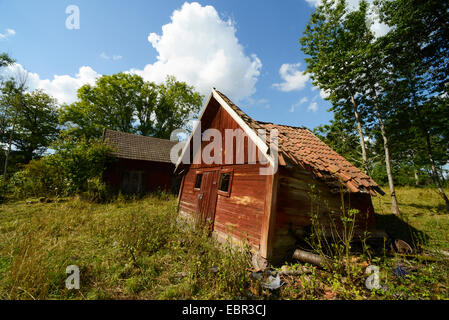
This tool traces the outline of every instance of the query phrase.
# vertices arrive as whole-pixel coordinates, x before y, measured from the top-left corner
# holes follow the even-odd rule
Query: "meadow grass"
[[[173,196],[152,197],[139,200],[118,200],[108,204],[95,204],[76,199],[69,199],[65,202],[41,203],[28,204],[24,201],[0,205],[0,299],[206,299],[234,299],[246,295],[246,290],[248,261],[243,252],[235,252],[229,245],[220,247],[201,229],[184,228],[176,219],[176,200]],[[79,266],[81,278],[80,290],[69,290],[65,288],[66,268],[69,264]],[[218,267],[218,272],[211,271],[211,267]]]
[[[133,200],[118,199],[110,203],[96,204],[75,198],[47,203],[36,201],[18,201],[0,205],[0,299],[256,299],[449,299],[449,257],[445,254],[449,246],[448,235],[449,217],[434,190],[427,188],[397,188],[402,217],[389,215],[390,200],[388,195],[372,198],[376,210],[378,226],[403,239],[410,235],[414,245],[419,249],[418,255],[411,257],[394,254],[354,254],[351,267],[347,273],[332,272],[307,265],[308,271],[294,275],[282,275],[282,281],[286,283],[278,290],[272,291],[262,288],[261,281],[251,278],[249,253],[244,250],[237,251],[228,244],[218,245],[203,229],[188,227],[178,219],[176,198],[165,194]],[[365,269],[370,263],[379,266],[382,290],[368,291],[364,285],[366,278]],[[79,266],[81,278],[80,290],[65,289],[66,269],[69,265]],[[393,275],[393,269],[400,265],[407,269],[409,274],[403,278]],[[286,269],[297,270],[301,265],[289,263]]]

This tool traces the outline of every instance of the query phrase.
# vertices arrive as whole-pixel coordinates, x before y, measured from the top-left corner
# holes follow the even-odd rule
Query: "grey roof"
[[[107,129],[105,129],[103,135],[103,141],[117,150],[112,154],[119,158],[150,161],[170,163],[170,150],[177,142],[168,140],[138,135]]]

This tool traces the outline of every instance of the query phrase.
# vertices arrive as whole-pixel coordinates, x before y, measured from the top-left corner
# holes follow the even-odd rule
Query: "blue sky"
[[[99,75],[127,71],[142,75],[145,79],[158,82],[163,80],[166,74],[172,74],[196,86],[204,95],[213,86],[225,93],[246,112],[256,120],[313,128],[330,120],[333,115],[327,111],[331,105],[320,96],[320,90],[314,89],[307,77],[300,74],[306,66],[298,41],[313,9],[314,0],[256,1],[198,1],[194,3],[182,1],[49,1],[10,1],[0,0],[0,52],[8,52],[19,63],[10,72],[19,69],[29,72],[30,88],[42,88],[64,102],[73,102],[75,91],[81,84],[91,82]],[[75,4],[80,9],[80,28],[75,30],[66,29],[66,7]]]

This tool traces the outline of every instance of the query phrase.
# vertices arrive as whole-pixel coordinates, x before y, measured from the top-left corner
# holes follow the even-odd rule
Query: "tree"
[[[389,90],[394,102],[402,110],[402,115],[408,114],[410,126],[416,127],[415,134],[421,136],[419,140],[425,147],[424,152],[431,170],[431,176],[449,212],[449,200],[443,190],[438,171],[438,166],[446,164],[449,160],[447,143],[448,133],[449,113],[446,108],[449,95],[449,72],[447,66],[449,59],[449,28],[447,22],[449,18],[449,3],[442,1],[394,0],[396,1],[381,1],[380,12],[384,22],[393,27],[382,42],[386,52],[387,62],[391,67],[391,75],[393,80]]]
[[[78,91],[78,101],[70,105],[63,106],[60,117],[60,123],[66,127],[66,133],[71,134],[79,138],[83,137],[88,139],[100,137],[104,128],[126,132],[165,138],[170,137],[171,131],[185,125],[190,117],[198,112],[202,98],[194,89],[183,82],[179,82],[173,77],[168,77],[165,84],[157,85],[153,83],[144,81],[141,76],[122,73],[107,75],[98,78],[94,86],[84,85]]]
[[[11,150],[11,146],[14,146],[15,150],[21,157],[21,163],[27,163],[33,159],[41,156],[52,142],[56,140],[59,132],[58,125],[58,114],[56,100],[52,98],[41,90],[36,90],[32,92],[25,92],[24,82],[16,83],[11,80],[4,86],[0,102],[0,116],[4,125],[1,142],[8,145],[8,153],[5,160],[4,173],[6,175],[8,157]]]
[[[195,92],[193,87],[188,85],[184,82],[178,82],[174,77],[170,76],[166,79],[166,83],[159,86],[159,95],[158,102],[155,109],[155,118],[156,120],[153,128],[152,135],[162,138],[170,139],[171,132],[176,129],[181,128],[186,125],[189,119],[193,118],[200,108],[202,99],[201,95],[197,92]]]
[[[0,53],[0,68],[3,67],[13,64],[15,62],[8,54],[4,53]]]
[[[387,73],[384,67],[381,53],[367,22],[367,3],[362,0],[358,10],[351,12],[346,11],[346,4],[345,0],[331,1],[325,0],[312,15],[311,20],[300,41],[304,52],[310,56],[307,60],[308,66],[306,71],[311,72],[315,84],[322,88],[330,91],[330,99],[333,104],[333,110],[337,110],[342,114],[347,114],[348,100],[352,103],[355,119],[359,133],[363,157],[364,168],[367,164],[367,157],[360,113],[365,114],[379,126],[383,141],[386,168],[392,202],[392,211],[395,215],[400,213],[396,197],[391,165],[389,140],[384,122],[387,110],[381,94],[386,89],[382,84]],[[363,108],[362,112],[358,108]]]
[[[332,1],[325,0],[313,13],[300,41],[302,51],[309,56],[306,60],[307,64],[306,72],[310,73],[315,85],[330,93],[329,99],[333,105],[331,111],[343,113],[349,116],[351,111],[356,124],[362,155],[362,166],[365,172],[369,172],[368,161],[363,128],[363,122],[356,96],[359,75],[360,51],[359,40],[364,34],[364,30],[355,30],[347,31],[344,18],[347,14],[346,4],[344,0]]]

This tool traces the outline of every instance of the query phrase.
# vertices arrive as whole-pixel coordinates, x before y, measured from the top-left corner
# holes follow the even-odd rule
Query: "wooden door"
[[[219,172],[217,169],[213,171],[206,171],[202,173],[202,180],[201,185],[200,192],[198,196],[198,204],[199,222],[203,224],[207,224],[210,226],[210,230],[212,231],[215,217],[215,213],[217,197],[217,184]]]

